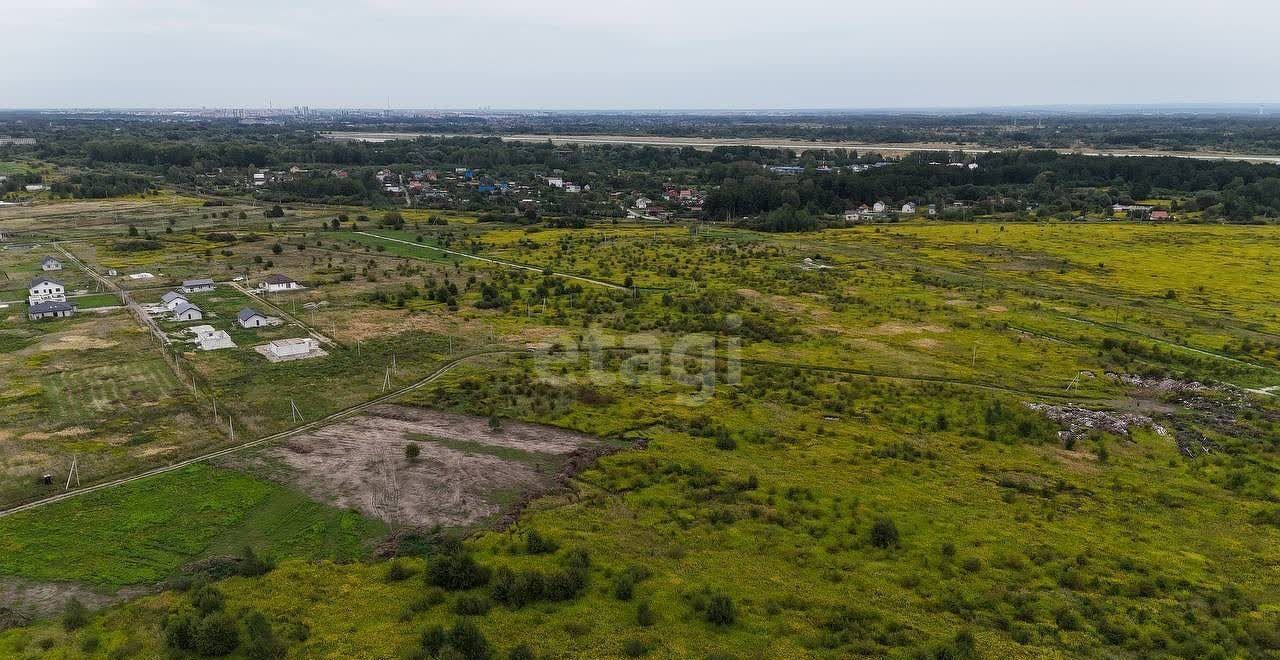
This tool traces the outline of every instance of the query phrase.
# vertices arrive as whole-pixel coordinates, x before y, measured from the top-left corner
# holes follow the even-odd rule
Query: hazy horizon
[[[1214,5],[1178,0],[1157,5],[1137,0],[1009,3],[981,0],[967,4],[911,0],[891,4],[802,0],[789,3],[654,0],[605,3],[571,0],[534,4],[498,0],[476,7],[436,0],[375,0],[276,5],[233,0],[227,2],[130,0],[0,1],[6,27],[0,57],[15,64],[0,73],[0,109],[294,107],[471,110],[484,108],[573,111],[591,110],[816,111],[932,110],[1062,106],[1271,105],[1280,99],[1264,82],[1280,76],[1280,60],[1269,51],[1280,7],[1255,1],[1232,0]],[[1240,37],[1240,25],[1251,25],[1253,33]]]

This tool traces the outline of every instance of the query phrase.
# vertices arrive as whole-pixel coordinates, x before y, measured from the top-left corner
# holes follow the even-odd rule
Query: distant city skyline
[[[590,110],[896,110],[1052,106],[1131,105],[1138,108],[1187,103],[1256,105],[1280,102],[1272,81],[1280,75],[1280,60],[1270,51],[1280,27],[1280,7],[1256,0],[1207,3],[1179,0],[973,1],[967,3],[915,0],[884,3],[796,0],[791,2],[678,0],[551,0],[540,3],[494,0],[481,6],[442,0],[381,0],[272,3],[200,0],[0,0],[0,58],[11,64],[0,71],[0,108],[282,108]]]

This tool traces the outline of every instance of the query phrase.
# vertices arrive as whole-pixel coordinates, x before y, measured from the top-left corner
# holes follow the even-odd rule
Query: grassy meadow
[[[1262,389],[1280,385],[1280,336],[1273,303],[1280,228],[1129,224],[902,224],[771,236],[738,230],[610,225],[568,230],[410,217],[405,230],[318,231],[329,215],[312,208],[273,225],[209,227],[158,236],[159,247],[121,256],[106,238],[76,244],[77,253],[93,264],[164,270],[165,282],[201,274],[286,272],[311,288],[270,299],[338,342],[326,358],[270,365],[250,349],[254,341],[305,331],[297,326],[244,332],[227,326],[244,297],[225,285],[200,300],[240,347],[182,357],[249,435],[290,427],[290,398],[311,418],[377,397],[392,354],[398,363],[392,386],[406,387],[460,351],[504,346],[520,352],[470,359],[397,403],[570,428],[626,447],[563,475],[563,487],[523,502],[513,524],[454,540],[449,530],[418,530],[395,538],[396,560],[373,560],[365,542],[383,530],[363,518],[308,502],[288,488],[220,467],[200,467],[0,520],[0,574],[113,588],[166,579],[191,561],[252,544],[283,560],[266,575],[218,580],[218,610],[236,622],[243,658],[263,633],[249,623],[261,614],[286,657],[427,657],[437,624],[456,647],[479,630],[492,657],[833,658],[1273,657],[1280,649],[1280,475],[1280,405]],[[169,653],[166,623],[204,607],[210,588],[195,584],[107,608],[75,628],[50,619],[0,633],[0,652],[16,657],[158,657]],[[85,419],[75,377],[98,384],[92,373],[5,384],[30,426],[43,405]],[[136,355],[112,367],[165,397],[164,371]],[[0,360],[48,340],[12,318],[0,336]],[[516,269],[377,238],[419,241],[425,244],[547,270]],[[711,340],[711,352],[673,360],[671,348]],[[42,333],[69,332],[76,321],[38,326]],[[624,285],[621,290],[545,271]]]

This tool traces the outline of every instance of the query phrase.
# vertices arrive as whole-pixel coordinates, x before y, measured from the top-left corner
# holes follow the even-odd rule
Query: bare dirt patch
[[[129,587],[113,594],[100,593],[83,584],[71,582],[38,582],[9,577],[0,578],[0,609],[11,609],[26,617],[39,618],[52,616],[61,612],[70,598],[77,598],[90,609],[99,609],[156,590],[156,587],[145,586]]]
[[[926,350],[930,350],[938,348],[941,344],[939,341],[931,338],[921,338],[909,342],[914,347]]]
[[[424,527],[435,525],[466,527],[494,518],[519,501],[522,495],[557,487],[560,470],[583,452],[603,444],[593,437],[552,427],[505,421],[496,429],[484,418],[403,406],[375,406],[359,417],[300,436],[239,459],[239,466],[294,486],[313,499],[339,507],[354,509],[397,525]],[[416,459],[406,459],[405,447],[416,443],[420,452]]]
[[[83,350],[108,348],[116,346],[118,342],[99,338],[79,335],[64,335],[53,341],[42,343],[39,348],[44,351],[65,350]]]

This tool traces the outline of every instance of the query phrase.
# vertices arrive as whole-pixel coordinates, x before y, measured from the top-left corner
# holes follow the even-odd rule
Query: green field
[[[237,554],[246,543],[275,558],[316,558],[347,559],[365,554],[368,540],[382,531],[380,525],[351,513],[333,510],[309,501],[290,490],[232,471],[197,465],[176,472],[66,501],[43,510],[0,518],[0,574],[50,582],[75,581],[112,591],[126,586],[151,584],[173,576],[184,564],[202,557]]]
[[[246,540],[288,560],[266,576],[220,581],[229,612],[260,611],[282,636],[301,623],[310,634],[289,639],[289,657],[400,657],[417,650],[424,628],[467,618],[483,632],[499,658],[525,644],[540,657],[1115,657],[1272,657],[1280,648],[1280,508],[1280,405],[1260,388],[1280,385],[1280,334],[1273,303],[1280,228],[1180,225],[938,223],[867,227],[792,235],[615,226],[560,231],[478,223],[451,237],[435,226],[429,239],[483,256],[637,287],[624,291],[497,264],[443,262],[432,251],[340,232],[276,234],[209,256],[209,273],[241,261],[307,278],[311,289],[275,299],[313,325],[344,342],[323,360],[268,364],[248,348],[258,334],[235,330],[240,349],[184,356],[245,429],[262,434],[288,426],[290,398],[312,418],[378,395],[392,354],[401,368],[392,385],[407,385],[447,359],[447,334],[461,347],[520,346],[519,353],[469,361],[399,403],[569,428],[629,447],[568,478],[569,488],[532,500],[514,528],[473,533],[462,551],[495,573],[486,584],[439,590],[419,576],[389,581],[387,562],[310,562],[305,558],[365,558],[363,541],[379,531],[361,518],[300,501],[293,492],[235,472],[206,467],[58,506],[86,509],[62,520],[40,512],[0,521],[7,548],[0,570],[41,580],[78,580],[105,587],[162,579],[193,557],[232,553]],[[107,609],[82,630],[67,632],[55,620],[0,634],[0,650],[34,655],[48,639],[52,657],[85,658],[84,639],[96,635],[105,654],[131,645],[142,657],[164,654],[164,615],[187,608],[188,595],[168,592]],[[557,585],[569,574],[583,580],[558,597],[551,586],[518,603],[495,571],[504,568]],[[665,357],[668,349],[694,337],[715,338],[710,373]],[[400,546],[411,573],[444,564],[445,550],[429,536]],[[536,453],[419,435],[446,448],[553,466]],[[242,301],[229,288],[205,299],[220,328]],[[160,264],[168,252],[202,265],[204,253],[184,238],[147,259]],[[98,372],[78,368],[49,396],[87,386]],[[33,339],[15,325],[0,336],[19,353]],[[527,531],[552,539],[557,550],[529,553]],[[70,525],[83,530],[85,543],[50,546]],[[1078,428],[1063,420],[1088,413],[1105,422]],[[135,360],[133,380],[149,384],[147,362]],[[665,356],[652,370],[643,353],[654,346]],[[1056,419],[1030,406],[1063,406]],[[451,285],[451,303],[430,296]]]

